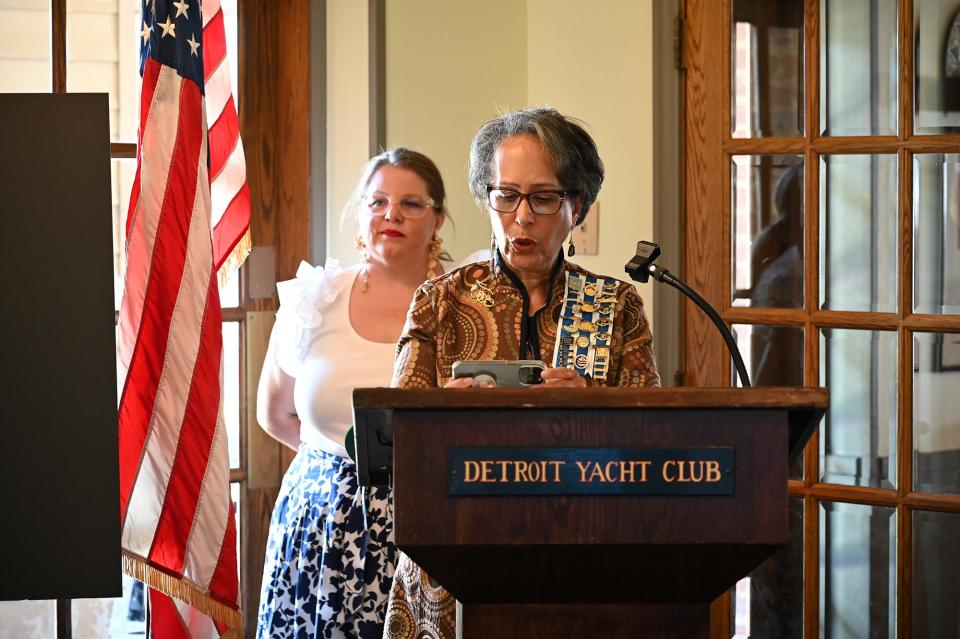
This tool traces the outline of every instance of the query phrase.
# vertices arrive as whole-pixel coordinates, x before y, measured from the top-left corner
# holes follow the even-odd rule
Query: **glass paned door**
[[[756,385],[826,386],[830,391],[830,410],[788,481],[788,495],[803,507],[801,558],[802,597],[783,588],[763,590],[741,584],[731,595],[730,636],[763,636],[763,630],[748,625],[760,609],[777,610],[781,620],[803,620],[768,636],[837,637],[952,637],[960,631],[955,599],[946,602],[939,593],[956,592],[960,571],[954,549],[960,512],[960,210],[960,0],[812,0],[781,2],[754,0],[683,0],[689,45],[685,53],[686,280],[701,285],[733,330]],[[685,337],[687,377],[697,386],[739,385],[729,358],[709,324],[688,313]]]

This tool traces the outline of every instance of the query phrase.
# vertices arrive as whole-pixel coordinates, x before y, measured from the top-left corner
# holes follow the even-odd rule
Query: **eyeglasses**
[[[523,200],[526,199],[529,207],[536,215],[553,215],[559,212],[567,195],[577,194],[577,190],[546,190],[529,193],[525,193],[512,189],[487,186],[487,197],[489,205],[493,210],[503,213],[510,213],[518,210]]]
[[[369,195],[365,201],[365,206],[372,216],[385,216],[388,210],[393,206],[398,206],[402,216],[411,219],[415,219],[423,217],[429,208],[436,208],[436,202],[431,198],[422,198],[414,196],[403,197],[399,201],[395,201],[384,195]]]

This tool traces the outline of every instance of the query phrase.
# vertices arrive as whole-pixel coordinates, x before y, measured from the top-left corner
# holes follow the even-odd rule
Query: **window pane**
[[[731,326],[753,386],[803,386],[804,359],[803,346],[803,327],[740,324]],[[734,368],[733,375],[735,386],[740,386],[739,379]]]
[[[733,4],[732,45],[733,50],[732,89],[732,137],[745,138],[768,136],[802,136],[804,132],[803,116],[804,48],[804,17],[802,0],[735,0]]]
[[[960,613],[957,606],[957,594],[960,590],[960,546],[957,542],[960,537],[960,515],[915,510],[912,515],[913,549],[912,625],[914,637],[956,637],[960,628]]]
[[[122,296],[125,276],[126,220],[128,211],[130,194],[136,171],[136,159],[112,159],[111,164],[111,171],[112,193],[111,197],[112,207],[114,264],[114,279],[115,309],[119,309]]]
[[[915,115],[914,128],[916,133],[928,134],[960,131],[960,3],[955,0],[914,1],[915,67]]]
[[[766,637],[781,639],[800,639],[803,635],[803,563],[803,499],[789,499],[789,538],[786,545],[765,561],[747,577],[738,582],[734,599],[735,638]]]
[[[241,484],[238,482],[233,482],[230,486],[232,503],[233,502],[236,531],[236,555],[238,563],[238,574],[242,582],[243,577],[242,572],[242,565],[240,561],[241,534],[241,508],[242,504],[241,495]],[[256,528],[256,522],[253,527]]]
[[[222,308],[239,307],[240,303],[239,298],[239,268],[232,271],[226,281],[221,280],[218,282],[220,302]]]
[[[820,637],[826,639],[869,637],[875,639],[895,636],[896,586],[896,510],[892,508],[833,502],[822,502],[820,517]]]
[[[100,92],[109,94],[111,141],[136,142],[139,113],[139,34],[142,25],[139,0],[67,0],[67,91],[72,92]]]
[[[895,0],[823,0],[821,4],[820,26],[821,48],[821,123],[824,135],[896,135],[897,129],[897,5]]]
[[[234,322],[224,322],[223,330],[223,412],[228,441],[229,456],[231,469],[240,467],[240,370],[239,364],[240,344],[240,335],[239,324]]]
[[[897,159],[895,155],[834,155],[821,157],[820,251],[820,304],[824,309],[895,312],[897,295],[897,238],[898,218],[897,195]]]
[[[835,329],[823,329],[821,343],[821,383],[830,389],[830,408],[821,425],[820,471],[822,481],[851,485],[882,487],[894,487],[896,482],[896,457],[897,420],[897,334],[893,332]]]
[[[960,154],[919,154],[914,156],[913,247],[914,279],[913,307],[916,312],[960,314]]]
[[[733,201],[732,206],[733,286],[732,301],[734,306],[799,308],[803,306],[803,239],[804,169],[802,156],[780,155],[776,156],[733,156],[731,171]]]
[[[52,88],[52,73],[50,33],[51,29],[50,2],[42,0],[0,0],[0,92],[50,92]]]
[[[960,392],[960,333],[915,333],[913,337],[913,439],[914,451],[913,472],[914,490],[956,494],[960,494]]]
[[[56,636],[56,602],[53,600],[25,601],[0,601],[0,636],[21,639],[48,639]]]
[[[116,598],[88,599],[78,599],[72,600],[71,618],[74,637],[82,638],[132,639],[144,637],[146,632],[144,597],[144,585],[123,574],[122,584],[123,596]]]
[[[752,386],[803,386],[804,371],[803,328],[780,326],[736,324],[731,327],[746,368]],[[789,466],[789,479],[802,479],[803,459],[802,454]],[[731,377],[734,386],[741,387],[739,377],[731,358]]]

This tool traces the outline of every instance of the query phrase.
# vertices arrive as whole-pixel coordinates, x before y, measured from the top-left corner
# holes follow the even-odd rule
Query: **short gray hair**
[[[531,135],[538,139],[550,156],[557,178],[565,188],[575,190],[583,199],[583,205],[576,223],[582,222],[600,190],[604,176],[604,167],[598,153],[596,145],[581,121],[563,115],[554,109],[545,107],[534,107],[504,114],[483,124],[473,138],[470,150],[469,181],[470,188],[479,206],[487,205],[487,188],[492,179],[494,155],[499,144],[506,138],[519,135]]]

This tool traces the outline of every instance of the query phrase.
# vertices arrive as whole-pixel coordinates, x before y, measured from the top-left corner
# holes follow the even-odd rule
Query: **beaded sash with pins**
[[[619,282],[614,279],[568,272],[566,278],[566,291],[559,321],[553,359],[553,366],[571,368],[582,376],[589,375],[596,380],[606,380],[609,368],[612,328],[617,302],[616,292]]]

